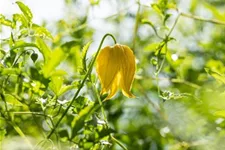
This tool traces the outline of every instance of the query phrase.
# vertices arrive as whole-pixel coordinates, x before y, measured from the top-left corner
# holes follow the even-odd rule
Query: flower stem
[[[140,14],[141,7],[140,0],[137,0],[138,8],[136,13],[136,17],[134,29],[133,39],[132,44],[133,42],[132,50],[135,51],[136,42],[137,34],[139,26]]]
[[[90,66],[85,76],[80,85],[73,98],[69,105],[68,105],[66,109],[60,118],[55,125],[55,126],[51,131],[49,135],[48,134],[47,139],[49,139],[55,131],[57,128],[59,124],[65,116],[70,108],[77,98],[79,94],[79,93],[84,85],[84,84],[88,77],[91,73],[93,67],[96,59],[101,49],[103,43],[106,37],[108,36],[112,37],[113,40],[116,45],[116,40],[112,34],[107,33],[107,34],[104,35],[101,41],[96,54],[95,55],[93,60],[91,61]]]
[[[110,134],[111,139],[115,142],[124,150],[128,150],[121,142],[114,137],[112,136],[114,135]]]

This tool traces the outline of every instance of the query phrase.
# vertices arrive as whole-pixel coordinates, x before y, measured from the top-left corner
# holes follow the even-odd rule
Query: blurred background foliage
[[[10,15],[0,14],[1,32],[0,63],[0,138],[1,148],[13,150],[26,149],[93,149],[166,150],[216,150],[225,148],[225,101],[225,61],[225,0],[131,0],[120,0],[116,1],[96,0],[83,1],[73,0],[65,0],[64,17],[53,22],[44,19],[40,24],[33,21],[35,17],[28,5],[22,1],[14,2],[20,11]],[[103,102],[102,108],[98,101],[100,86],[94,69],[88,76],[86,82],[82,83],[88,73],[93,57],[102,38],[107,32],[114,35],[118,43],[125,44],[132,48],[136,56],[137,68],[132,90],[136,98],[130,99],[123,96],[120,92],[111,100]],[[102,46],[114,44],[108,37]]]

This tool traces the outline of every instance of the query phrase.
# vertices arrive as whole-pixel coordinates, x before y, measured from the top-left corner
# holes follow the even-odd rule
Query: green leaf
[[[3,141],[7,132],[6,133],[6,129],[0,129],[0,142]]]
[[[222,20],[220,21],[225,21],[225,15],[221,12],[217,9],[219,8],[214,7],[214,6],[209,4],[205,2],[203,4],[206,8],[210,10],[216,18],[217,19]]]
[[[158,4],[151,4],[151,6],[158,14],[162,14],[162,11],[160,9]]]
[[[7,68],[1,69],[0,67],[0,71],[1,75],[19,75],[21,72],[21,70],[17,68]]]
[[[220,110],[222,111],[216,111],[214,114],[215,116],[225,118],[225,110]]]
[[[47,37],[51,39],[52,41],[53,39],[53,37],[49,31],[45,28],[36,24],[33,24],[32,27],[33,31],[34,29],[34,34],[36,37],[40,37],[45,38]]]
[[[213,71],[208,68],[205,68],[205,71],[214,78],[221,83],[225,84],[225,75],[223,75],[217,72]]]
[[[11,47],[11,51],[15,49],[20,48],[31,47],[38,48],[38,46],[36,44],[32,43],[28,43],[24,41],[20,40],[21,41],[16,41],[12,48]]]
[[[34,53],[32,53],[31,58],[34,63],[35,63],[38,58],[38,54]]]
[[[50,81],[49,86],[54,93],[58,96],[59,96],[59,93],[63,85],[63,77],[59,76],[52,76],[51,79],[51,83]]]
[[[33,15],[31,11],[28,6],[27,6],[21,2],[19,1],[16,2],[20,9],[23,13],[26,18],[30,23],[31,19],[32,21]]]
[[[77,132],[84,127],[85,119],[93,113],[93,111],[92,111],[95,105],[93,104],[95,103],[90,103],[87,107],[83,108],[76,117],[74,117],[73,121],[71,123],[72,129],[73,127],[72,138],[77,135]],[[84,98],[82,97],[78,97],[78,99],[80,98]]]
[[[13,24],[15,25],[17,21],[20,21],[22,23],[22,27],[28,27],[28,22],[24,16],[25,15],[19,14],[13,14]]]
[[[152,43],[148,45],[143,49],[146,51],[152,52],[156,50],[160,43]]]
[[[83,47],[82,52],[82,71],[83,69],[86,73],[87,69],[87,67],[86,63],[87,59],[86,60],[87,52],[88,51],[90,44],[91,46],[92,41],[89,42]]]
[[[11,27],[13,27],[13,25],[11,21],[5,18],[6,17],[1,14],[0,15],[0,24]]]
[[[45,77],[47,78],[52,75],[53,72],[58,65],[66,58],[68,54],[67,54],[62,50],[63,49],[59,47],[57,48],[51,53],[51,57],[48,60],[43,67],[43,70],[42,70]]]
[[[48,61],[50,57],[52,52],[45,42],[43,41],[44,40],[38,37],[36,37],[36,44],[38,45],[39,49],[42,54],[44,58],[44,62],[47,63],[47,61]]]
[[[77,84],[74,84],[70,85],[66,85],[68,86],[64,85],[63,85],[58,94],[59,96],[65,93],[70,90],[75,89],[77,86]]]
[[[146,24],[151,26],[154,31],[157,37],[158,36],[160,38],[161,38],[158,34],[156,27],[154,26],[152,22],[146,19],[142,19],[141,22],[142,24]]]

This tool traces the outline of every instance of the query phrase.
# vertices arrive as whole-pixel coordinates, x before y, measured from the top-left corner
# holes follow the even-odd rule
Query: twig
[[[219,20],[213,19],[208,19],[193,15],[192,14],[180,13],[181,16],[193,19],[197,20],[211,23],[221,25],[225,25],[225,22]]]

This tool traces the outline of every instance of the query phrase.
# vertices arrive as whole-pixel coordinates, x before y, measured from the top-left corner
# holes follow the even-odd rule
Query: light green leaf
[[[28,27],[28,22],[24,16],[25,15],[19,14],[13,14],[13,24],[15,25],[17,21],[20,21],[22,24],[22,26],[27,27]]]
[[[89,42],[83,47],[82,52],[82,68],[83,66],[82,70],[87,71],[86,60],[87,51],[88,51],[90,44],[91,46],[92,41]]]
[[[13,27],[12,22],[9,20],[5,18],[6,17],[1,14],[0,15],[0,24],[11,27]]]
[[[59,96],[59,92],[61,88],[63,85],[63,77],[61,76],[52,76],[51,79],[51,81],[49,85],[52,91],[58,96]]]
[[[225,84],[225,75],[219,73],[211,70],[209,68],[205,68],[205,71],[214,78],[221,83]]]
[[[47,63],[47,61],[48,61],[50,57],[52,52],[45,42],[43,41],[44,40],[38,37],[36,37],[36,42],[38,46],[40,51],[42,54],[44,58],[45,63]]]
[[[73,89],[77,87],[79,85],[77,84],[73,84],[69,85],[65,86],[67,85],[63,85],[58,94],[59,95],[61,95],[68,91]]]
[[[34,35],[37,37],[41,37],[46,38],[47,37],[53,40],[53,37],[49,31],[45,28],[36,24],[33,24],[32,27],[34,31]]]
[[[155,51],[160,43],[152,43],[148,45],[144,48],[144,50],[149,51]]]
[[[220,110],[222,111],[216,111],[214,114],[215,116],[225,118],[225,110]]]
[[[18,1],[16,2],[20,9],[23,13],[26,18],[30,23],[31,19],[32,21],[33,15],[31,11],[28,6],[27,6],[21,2]]]
[[[203,4],[206,8],[210,10],[216,18],[217,19],[222,20],[220,21],[225,21],[225,15],[221,12],[217,9],[219,8],[214,7],[214,6],[209,4],[205,2]]]
[[[51,58],[50,56],[47,62],[43,67],[43,73],[46,78],[47,78],[52,75],[52,74],[55,69],[67,56],[66,52],[65,54],[61,47],[56,48],[51,54]]]

